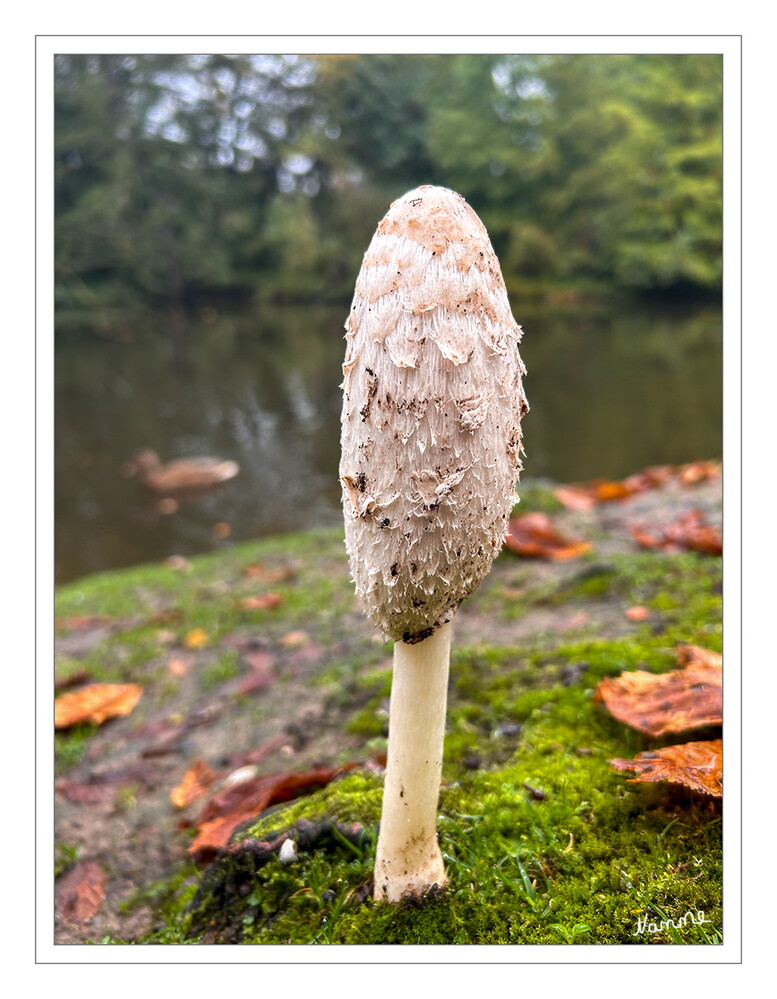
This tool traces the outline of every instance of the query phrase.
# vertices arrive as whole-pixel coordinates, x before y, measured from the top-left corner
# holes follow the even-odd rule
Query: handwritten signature
[[[654,922],[648,922],[649,917],[645,916],[643,920],[638,917],[637,924],[637,929],[630,935],[637,936],[647,933],[655,934],[660,933],[670,928],[678,929],[685,928],[689,921],[693,925],[697,925],[711,922],[711,920],[706,919],[705,914],[702,910],[697,910],[695,913],[690,910],[677,920],[671,919],[662,920],[658,923]]]

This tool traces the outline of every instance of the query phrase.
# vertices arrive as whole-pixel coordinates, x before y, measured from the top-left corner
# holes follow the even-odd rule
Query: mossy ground
[[[263,815],[236,838],[260,838],[304,819],[360,822],[367,832],[361,845],[335,839],[284,867],[275,859],[255,870],[241,853],[218,858],[205,874],[185,856],[191,830],[180,830],[168,796],[189,762],[199,756],[216,768],[281,731],[289,743],[262,765],[267,772],[294,771],[316,762],[367,761],[386,744],[391,646],[379,643],[355,606],[339,529],[246,544],[196,560],[188,572],[153,565],[94,577],[63,587],[57,596],[57,618],[99,616],[102,621],[60,632],[57,678],[86,670],[93,680],[143,683],[144,696],[132,715],[97,729],[88,725],[56,737],[57,772],[61,779],[86,779],[108,760],[118,768],[138,759],[161,730],[182,729],[174,755],[154,757],[155,771],[128,785],[104,808],[58,800],[57,871],[63,872],[76,858],[99,858],[109,875],[105,911],[84,928],[60,927],[60,939],[147,943],[366,944],[713,944],[722,941],[722,854],[720,805],[674,786],[632,784],[607,761],[675,740],[651,741],[612,719],[592,700],[597,681],[635,667],[660,672],[673,668],[678,642],[722,649],[721,560],[700,555],[639,552],[624,527],[630,515],[666,516],[691,504],[719,512],[719,487],[706,487],[578,515],[558,514],[559,527],[594,541],[594,552],[570,564],[540,564],[501,554],[487,582],[459,613],[452,663],[438,829],[450,882],[443,893],[421,905],[388,906],[368,898],[383,778],[375,766],[356,769],[323,789]],[[247,643],[272,656],[274,685],[256,695],[240,694]],[[270,589],[285,597],[281,606],[265,611],[241,610],[240,597]],[[537,509],[554,509],[551,494],[537,486],[527,497]],[[173,676],[167,666],[172,656],[189,657],[186,676]],[[201,628],[208,641],[197,651],[186,650],[186,635]],[[635,603],[648,608],[647,620],[634,624],[623,612]],[[704,912],[704,923],[670,927],[688,912]],[[664,930],[633,935],[646,918]],[[244,570],[260,562],[272,584]],[[152,855],[150,829],[161,845]]]

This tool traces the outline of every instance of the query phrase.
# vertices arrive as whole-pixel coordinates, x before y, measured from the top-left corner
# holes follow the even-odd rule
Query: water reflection
[[[338,465],[342,330],[346,308],[281,308],[271,312],[222,315],[209,308],[198,320],[159,315],[156,327],[119,342],[69,336],[58,341],[56,353],[56,578],[61,582],[97,570],[208,550],[237,540],[340,521]],[[713,308],[673,311],[643,309],[589,313],[516,310],[526,332],[521,352],[529,370],[526,385],[532,409],[525,425],[525,476],[571,480],[629,473],[645,465],[721,455],[722,379],[720,310]],[[142,447],[152,447],[164,459],[208,455],[239,462],[240,474],[214,492],[180,505],[174,513],[160,512],[137,482],[121,476],[122,465]],[[232,526],[228,543],[214,535],[214,526],[225,522]]]

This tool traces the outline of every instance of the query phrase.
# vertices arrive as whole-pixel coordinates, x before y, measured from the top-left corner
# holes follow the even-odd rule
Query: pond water
[[[58,338],[55,359],[55,577],[59,583],[99,570],[207,551],[240,540],[341,522],[338,478],[340,391],[345,305],[341,307],[278,308],[225,314],[209,308],[186,320],[161,314],[144,330],[126,329],[122,342],[74,332]],[[532,410],[524,421],[525,479],[584,480],[600,476],[621,477],[648,465],[722,456],[722,340],[720,308],[714,306],[674,308],[642,305],[594,311],[514,310],[525,331],[521,352],[529,373],[524,383]],[[180,505],[176,512],[164,513],[121,469],[134,452],[148,446],[163,458],[214,455],[240,463],[240,474],[213,493]]]

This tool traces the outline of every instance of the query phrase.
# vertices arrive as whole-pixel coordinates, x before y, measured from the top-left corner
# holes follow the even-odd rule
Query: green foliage
[[[346,298],[375,223],[392,199],[413,185],[439,182],[462,192],[486,221],[511,289],[555,282],[601,284],[635,290],[719,290],[721,280],[722,66],[720,57],[707,55],[505,56],[488,55],[248,56],[62,56],[55,63],[56,298],[60,330],[84,317],[103,334],[114,331],[116,312],[222,294],[250,294],[268,298]]]

